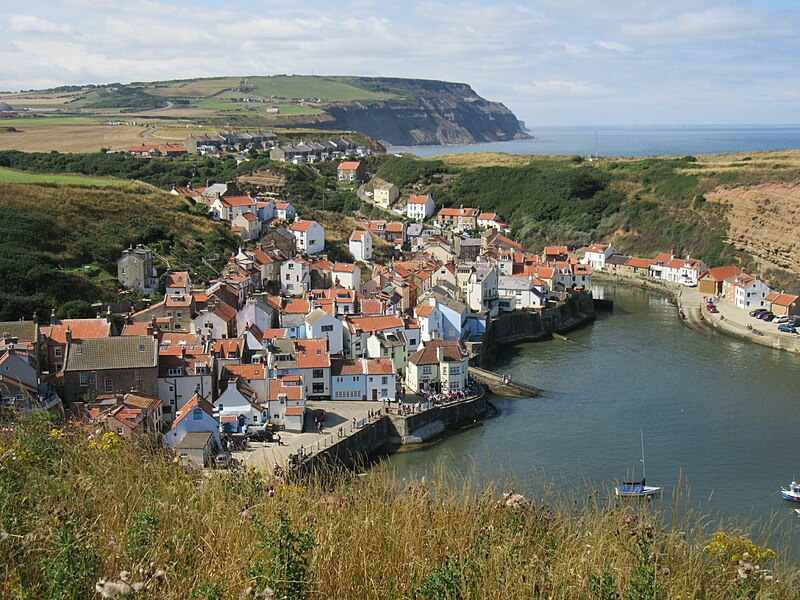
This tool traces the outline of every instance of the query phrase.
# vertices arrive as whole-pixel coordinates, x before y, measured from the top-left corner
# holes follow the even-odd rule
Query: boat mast
[[[642,457],[641,459],[643,471],[643,475],[642,479],[643,483],[643,485],[646,480],[645,463],[644,449],[643,438],[643,431],[640,427],[641,449],[642,453]]]

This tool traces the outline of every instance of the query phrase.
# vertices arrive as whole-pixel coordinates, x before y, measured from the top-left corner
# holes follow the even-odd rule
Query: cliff
[[[375,78],[354,80],[351,84],[377,86],[386,81],[395,90],[402,88],[406,90],[405,96],[394,99],[365,102],[359,101],[333,104],[327,107],[325,112],[333,119],[316,122],[316,127],[324,129],[353,130],[362,132],[393,145],[465,144],[520,139],[530,137],[520,128],[520,122],[510,110],[501,103],[489,101],[479,96],[467,84],[420,80]]]

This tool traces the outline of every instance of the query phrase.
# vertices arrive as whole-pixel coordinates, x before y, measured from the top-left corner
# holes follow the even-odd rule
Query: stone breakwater
[[[479,385],[478,392],[475,396],[403,415],[393,414],[382,414],[376,418],[359,423],[359,427],[344,437],[335,440],[328,445],[316,449],[305,457],[293,470],[297,474],[301,476],[331,468],[351,468],[367,464],[383,452],[403,446],[423,443],[434,439],[449,431],[473,424],[483,419],[486,414],[489,404],[483,387]]]

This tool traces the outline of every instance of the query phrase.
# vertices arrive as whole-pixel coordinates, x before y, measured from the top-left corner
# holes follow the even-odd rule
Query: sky
[[[229,75],[309,74],[411,77],[466,82],[485,98],[502,102],[529,125],[736,124],[800,123],[800,2],[785,0],[667,0],[551,0],[490,2],[375,0],[330,0],[323,2],[296,0],[189,1],[177,0],[0,0],[0,90],[32,89],[68,84],[143,81]]]

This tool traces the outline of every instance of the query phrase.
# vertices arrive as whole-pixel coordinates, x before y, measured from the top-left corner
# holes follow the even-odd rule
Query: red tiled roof
[[[586,252],[599,253],[604,253],[610,246],[606,244],[600,244],[594,243],[587,248]]]
[[[256,203],[251,197],[247,196],[223,196],[219,199],[224,206],[233,207],[241,207],[252,206]]]
[[[305,232],[309,230],[313,225],[318,224],[314,221],[308,220],[298,220],[291,224],[288,228],[291,231],[298,231]]]
[[[709,278],[717,282],[721,282],[731,278],[741,272],[738,266],[723,266],[709,269],[701,275],[701,279]]]
[[[394,328],[403,328],[403,322],[399,317],[392,315],[386,315],[384,316],[373,316],[355,317],[348,320],[348,325],[351,330],[355,332],[361,331],[369,333]]]
[[[408,204],[426,204],[429,197],[428,195],[411,195],[408,201]]]
[[[464,360],[465,356],[461,349],[460,343],[456,340],[442,340],[436,339],[425,343],[423,347],[409,357],[409,362],[416,365],[430,365],[439,364],[437,357],[437,349],[442,347],[445,361],[452,362]]]
[[[362,230],[356,230],[351,234],[350,239],[352,241],[358,241],[363,240],[367,232]]]
[[[298,339],[296,342],[297,353],[296,354],[297,366],[300,369],[317,368],[325,368],[330,367],[330,355],[327,349],[327,339]]]
[[[264,365],[258,364],[246,364],[244,365],[227,365],[223,368],[233,375],[241,377],[247,380],[263,380],[267,378],[267,370]]]
[[[271,400],[277,400],[279,394],[286,394],[288,400],[298,401],[303,399],[304,389],[302,384],[302,380],[299,375],[293,375],[289,376],[284,376],[270,381],[269,385],[270,397]],[[297,385],[284,385],[287,383],[294,383]]]
[[[788,307],[792,305],[797,303],[799,297],[797,295],[793,295],[784,293],[772,292],[765,299],[775,305]]]
[[[66,345],[66,330],[69,329],[73,340],[102,338],[111,336],[111,326],[109,322],[104,319],[65,319],[57,321],[55,325],[42,326],[41,331],[42,335],[48,338],[48,343],[52,345]]]
[[[363,375],[363,370],[360,359],[346,358],[331,358],[331,376],[344,376]]]
[[[635,268],[648,268],[656,262],[651,259],[642,258],[638,257],[631,257],[624,265]]]
[[[357,161],[345,161],[340,163],[337,170],[342,171],[353,171],[359,168],[361,163]]]
[[[177,417],[170,428],[175,429],[180,422],[196,408],[199,407],[211,417],[214,418],[213,413],[213,406],[199,394],[195,394],[180,410]]]
[[[304,414],[305,408],[301,406],[294,406],[285,408],[285,416],[301,416]]]
[[[438,216],[455,217],[476,217],[479,213],[478,209],[472,208],[442,208],[440,211]]]
[[[366,360],[367,374],[372,375],[394,375],[394,369],[392,361],[387,358],[371,358]]]

